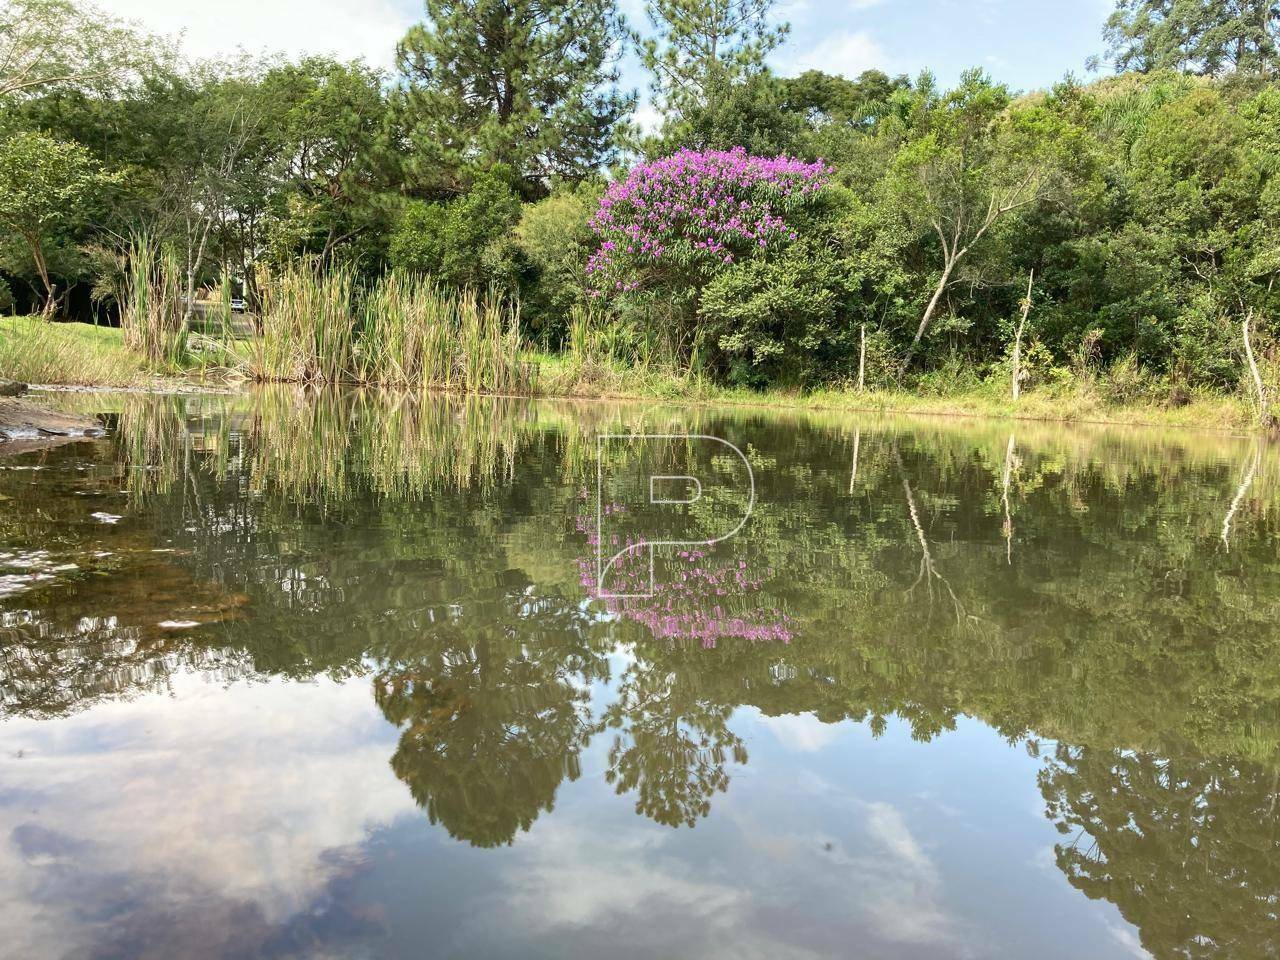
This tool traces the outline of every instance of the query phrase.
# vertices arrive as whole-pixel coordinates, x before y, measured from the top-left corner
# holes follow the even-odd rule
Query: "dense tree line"
[[[812,385],[853,380],[861,367],[873,385],[912,376],[924,388],[1009,378],[1017,318],[1028,311],[1020,374],[1030,385],[1069,386],[1107,366],[1117,400],[1152,391],[1177,402],[1199,388],[1233,390],[1242,382],[1242,324],[1249,321],[1267,374],[1280,254],[1280,91],[1275,80],[1279,15],[1270,2],[1121,0],[1102,37],[1119,75],[1022,94],[975,70],[946,90],[931,76],[773,74],[765,57],[786,39],[766,0],[651,0],[647,30],[626,23],[610,0],[428,0],[425,19],[400,41],[394,73],[325,58],[191,62],[172,44],[66,0],[8,0],[0,9],[0,294],[15,310],[110,317],[120,294],[129,238],[142,230],[175,248],[192,291],[229,279],[252,301],[273,269],[302,257],[351,263],[370,279],[391,267],[422,272],[454,287],[495,288],[520,300],[527,339],[556,349],[574,321],[612,330],[615,338],[742,385]],[[801,195],[752,178],[748,197],[734,183],[672,177],[655,187],[646,166],[682,156],[715,172],[780,159],[824,170]],[[616,59],[630,43],[649,71],[662,125],[646,132],[629,121],[637,95],[620,87]],[[618,192],[640,181],[663,191],[658,221]],[[750,204],[757,235],[703,208],[708,201]],[[621,240],[629,257],[611,257],[605,283],[589,268]]]

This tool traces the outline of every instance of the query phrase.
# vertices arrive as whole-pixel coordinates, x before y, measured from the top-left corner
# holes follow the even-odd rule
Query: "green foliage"
[[[441,203],[409,202],[390,240],[389,255],[393,266],[431,275],[441,282],[457,287],[480,287],[495,283],[511,288],[515,270],[509,247],[505,242],[521,217],[521,204],[509,185],[509,170],[497,167],[479,176],[469,191],[450,201]]]
[[[352,265],[299,261],[259,281],[263,294],[262,335],[249,346],[246,371],[257,380],[320,384],[374,383],[397,387],[453,389],[472,392],[505,393],[525,392],[532,387],[520,340],[518,307],[505,298],[443,288],[431,279],[401,271],[388,272],[369,289],[359,288]]]
[[[260,279],[259,286],[262,292],[261,337],[253,342],[250,360],[250,372],[256,379],[308,383],[336,383],[349,378],[355,364],[355,328],[353,322],[355,278],[350,265],[340,264],[327,268],[314,261],[294,261],[277,273]]]
[[[125,345],[153,363],[176,366],[185,358],[187,343],[187,310],[184,301],[185,291],[180,260],[172,246],[158,244],[147,234],[140,234],[132,238],[127,255],[128,264],[122,290],[123,296],[120,313]]]
[[[277,184],[268,203],[272,214],[268,244],[277,263],[305,254],[328,258],[345,246],[350,259],[379,259],[383,252],[386,225],[385,206],[377,195],[389,172],[389,112],[383,91],[384,75],[358,62],[345,63],[314,57],[268,71],[255,95],[272,118],[270,137],[271,168]]]
[[[398,46],[398,65],[407,82],[399,104],[413,156],[410,172],[421,190],[454,190],[472,172],[503,163],[511,168],[524,195],[540,195],[551,178],[582,179],[610,158],[612,127],[628,113],[633,100],[618,93],[613,49],[622,36],[622,25],[613,0],[426,0],[428,22],[412,27]]]
[[[667,154],[683,147],[726,150],[741,146],[753,155],[772,156],[797,152],[807,129],[804,114],[784,107],[787,83],[762,70],[737,77],[718,75],[707,83],[705,99],[689,103],[680,114],[672,114],[659,135],[642,142],[643,151],[650,156]]]
[[[1118,0],[1116,11],[1108,19],[1104,34],[1117,69],[1146,71],[1165,69],[1183,70],[1216,76],[1230,69],[1273,76],[1280,61],[1277,36],[1280,19],[1274,0]]]
[[[1280,301],[1280,93],[1273,83],[1277,13],[1268,4],[1222,0],[1122,0],[1107,30],[1116,58],[1138,72],[1018,96],[978,71],[946,91],[927,72],[913,81],[872,70],[851,78],[811,70],[791,79],[770,74],[766,58],[785,34],[767,0],[651,0],[652,31],[639,41],[665,123],[649,138],[622,129],[632,99],[618,92],[615,58],[628,32],[612,0],[433,0],[399,47],[398,75],[329,59],[183,61],[173,47],[86,6],[59,0],[11,0],[0,9],[0,265],[17,299],[109,317],[125,301],[122,241],[142,228],[165,255],[185,315],[217,285],[260,306],[259,278],[313,258],[349,271],[353,289],[374,286],[389,266],[447,295],[467,289],[521,299],[522,336],[552,350],[562,345],[600,273],[586,270],[602,249],[587,227],[603,169],[625,144],[650,162],[683,149],[785,155],[831,167],[831,200],[819,209],[785,211],[795,240],[711,260],[672,225],[668,256],[608,281],[619,302],[591,307],[591,332],[628,356],[672,357],[732,386],[821,388],[853,379],[862,327],[870,337],[869,377],[898,389],[942,390],[953,375],[978,389],[1005,382],[1013,329],[1029,272],[1036,275],[1026,369],[1029,389],[1177,403],[1201,391],[1238,391],[1242,372],[1240,322],[1251,314],[1264,368]],[[355,344],[365,320],[357,311],[333,342]]]
[[[702,108],[715,107],[717,100],[735,88],[737,82],[765,72],[766,57],[785,40],[790,27],[770,22],[771,0],[648,0],[646,10],[656,36],[644,37],[633,33],[643,65],[652,74],[652,89],[663,112],[680,115]]]
[[[773,255],[735,263],[712,278],[702,292],[699,309],[707,337],[719,350],[729,383],[759,388],[774,384],[812,385],[856,371],[857,329],[850,321],[852,302],[857,292],[856,279],[848,261],[840,255],[832,235],[831,216],[798,225],[802,238]]]
[[[77,144],[58,141],[39,133],[19,132],[0,140],[0,225],[22,241],[43,284],[47,309],[53,308],[54,289],[50,278],[46,249],[56,233],[77,225],[93,192],[112,182],[84,148]]]
[[[392,271],[383,276],[362,298],[360,310],[363,319],[355,349],[355,377],[361,381],[413,388],[428,387],[490,393],[522,393],[530,388],[521,346],[518,310],[511,302],[495,296],[448,290],[423,277]]]
[[[92,4],[62,0],[6,0],[0,7],[0,103],[44,94],[56,88],[91,94],[115,94],[129,79],[133,71],[171,53],[161,41],[141,34],[120,20],[108,16]]]
[[[594,237],[589,225],[590,217],[598,204],[603,189],[597,182],[559,188],[543,200],[524,206],[514,232],[515,242],[529,271],[522,295],[523,318],[533,339],[550,346],[559,345],[565,333],[566,322],[574,308],[585,304],[587,296],[587,262],[594,245]]]

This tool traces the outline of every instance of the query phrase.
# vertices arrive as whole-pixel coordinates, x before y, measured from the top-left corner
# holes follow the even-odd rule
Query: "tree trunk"
[[[910,352],[914,352],[924,337],[945,291],[949,284],[950,278],[957,261],[954,259],[946,263],[942,275],[926,308],[912,343]]]
[[[1020,398],[1021,360],[1021,345],[1025,326],[1029,313],[1034,280],[1034,269],[1029,276],[1027,294],[1023,302],[1020,320],[1016,331],[1012,362],[1012,398],[1015,402]]]
[[[860,393],[864,391],[865,385],[866,338],[866,333],[865,324],[860,325],[860,350],[858,380],[858,386],[857,388]]]
[[[42,312],[46,319],[52,315],[55,305],[55,293],[49,277],[47,265],[39,237],[29,237],[33,259],[45,292],[45,301]]]
[[[1271,422],[1265,390],[1252,347],[1250,336],[1250,326],[1253,316],[1253,311],[1251,308],[1242,322],[1242,333],[1245,351],[1258,399],[1261,419],[1264,426],[1270,426]]]

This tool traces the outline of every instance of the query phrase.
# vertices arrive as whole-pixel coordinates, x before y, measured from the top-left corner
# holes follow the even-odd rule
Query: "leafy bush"
[[[12,291],[8,283],[4,278],[0,278],[0,310],[8,310],[12,308],[14,302]]]
[[[700,313],[708,339],[719,349],[729,382],[759,388],[774,383],[810,384],[837,376],[857,361],[858,331],[850,321],[850,300],[856,293],[848,264],[832,250],[822,234],[809,232],[774,256],[750,259],[728,266],[709,281],[701,296]]]
[[[586,183],[558,190],[543,200],[525,206],[515,230],[515,241],[528,269],[522,297],[523,317],[533,338],[548,346],[559,346],[566,334],[566,320],[573,309],[586,304],[588,288],[585,269],[594,244],[589,218],[601,198],[602,188],[595,184]]]
[[[1155,379],[1140,363],[1136,354],[1131,352],[1118,359],[1108,370],[1100,385],[1103,398],[1110,403],[1118,405],[1131,404],[1150,400],[1157,387]]]
[[[390,241],[389,256],[393,267],[429,274],[448,286],[479,288],[494,284],[513,289],[517,270],[509,235],[521,216],[521,204],[509,185],[510,177],[504,168],[496,166],[475,181],[470,191],[446,203],[426,203],[415,201],[408,204]]]

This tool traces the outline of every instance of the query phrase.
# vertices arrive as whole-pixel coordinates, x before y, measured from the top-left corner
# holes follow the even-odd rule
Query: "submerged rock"
[[[95,418],[50,411],[22,400],[3,398],[0,402],[0,445],[5,441],[29,441],[53,438],[90,437],[101,436],[104,432],[102,424]]]

